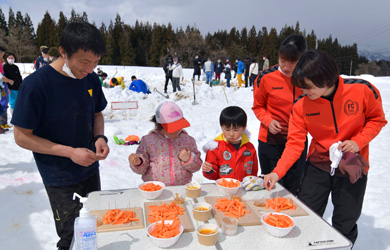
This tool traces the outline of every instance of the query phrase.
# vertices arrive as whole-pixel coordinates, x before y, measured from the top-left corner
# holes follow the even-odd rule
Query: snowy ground
[[[3,216],[0,223],[2,249],[55,249],[57,237],[47,196],[31,152],[18,147],[15,143],[13,137],[13,129],[0,136],[0,212]],[[154,127],[149,120],[154,113],[157,106],[167,99],[155,92],[147,96],[117,87],[113,89],[103,89],[109,104],[104,111],[105,123],[105,134],[109,139],[110,153],[106,160],[100,162],[102,189],[122,189],[136,187],[141,181],[140,176],[131,172],[127,159],[129,154],[136,151],[137,146],[125,146],[117,145],[112,139],[114,135],[122,139],[133,134],[141,137]],[[251,110],[252,102],[252,92],[250,88],[235,88],[225,89],[226,96],[221,86],[211,88],[204,84],[196,87],[196,99],[199,105],[193,105],[193,87],[190,81],[192,74],[192,69],[184,69],[186,83],[182,88],[181,96],[173,94],[171,84],[168,89],[169,100],[174,101],[182,108],[184,115],[191,125],[187,130],[196,140],[199,149],[208,141],[212,139],[221,132],[218,123],[220,111],[228,105],[239,105],[248,113],[248,130],[252,133],[251,141],[257,148],[257,139],[259,123]],[[386,126],[379,135],[370,145],[370,160],[371,166],[362,214],[358,222],[359,228],[359,235],[354,249],[379,249],[390,249],[390,192],[388,188],[390,181],[389,168],[390,158],[385,155],[390,151],[390,126]],[[155,87],[162,92],[165,79],[162,68],[111,66],[102,66],[103,71],[107,72],[109,76],[124,76],[125,84],[129,87],[131,75],[135,75],[149,84],[152,91]],[[382,92],[383,106],[388,120],[390,116],[390,77],[359,76],[370,81]],[[138,109],[125,111],[121,110],[110,110],[110,103],[117,101],[138,101]],[[31,64],[19,64],[20,70],[26,75],[32,71]],[[329,223],[331,215],[331,205],[329,205],[324,217]],[[201,173],[197,172],[194,177],[202,178]],[[206,155],[202,151],[202,159]]]

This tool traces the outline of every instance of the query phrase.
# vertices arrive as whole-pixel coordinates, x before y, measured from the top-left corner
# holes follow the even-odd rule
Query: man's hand
[[[96,151],[96,155],[98,160],[102,160],[106,159],[106,158],[109,153],[109,148],[106,142],[103,138],[99,138],[95,143]]]
[[[191,151],[187,149],[182,149],[179,155],[179,159],[183,162],[188,162],[190,160],[191,156]]]
[[[278,121],[274,120],[272,120],[269,126],[269,130],[272,134],[276,134],[280,132],[281,132],[282,128],[282,127]]]
[[[86,148],[74,148],[71,153],[70,158],[73,162],[77,164],[82,166],[87,167],[91,165],[98,160],[98,158],[94,152]]]
[[[137,166],[141,164],[141,160],[139,156],[137,154],[133,153],[129,155],[128,159],[129,163],[133,166]]]
[[[265,188],[269,191],[274,187],[276,182],[279,180],[279,176],[276,173],[272,172],[271,173],[264,176],[264,182],[263,184]]]

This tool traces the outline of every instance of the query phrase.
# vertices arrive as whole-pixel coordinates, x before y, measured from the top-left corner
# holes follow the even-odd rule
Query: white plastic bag
[[[341,150],[338,149],[338,147],[341,143],[340,140],[339,142],[332,144],[330,148],[329,149],[329,153],[330,159],[332,163],[331,164],[331,170],[330,175],[333,176],[335,172],[336,168],[338,168],[340,162],[343,154]]]

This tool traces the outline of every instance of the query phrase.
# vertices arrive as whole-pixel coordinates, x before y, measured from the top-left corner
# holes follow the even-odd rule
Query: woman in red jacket
[[[357,237],[357,221],[360,216],[367,182],[366,170],[362,164],[354,166],[351,170],[355,173],[347,171],[348,175],[343,173],[342,164],[336,169],[335,174],[331,175],[331,163],[329,153],[329,149],[331,145],[340,141],[338,148],[344,152],[358,153],[368,162],[369,143],[387,123],[382,107],[380,92],[370,82],[360,79],[344,79],[339,76],[339,72],[334,60],[324,53],[317,50],[312,50],[303,54],[294,71],[291,84],[302,89],[305,95],[294,104],[289,123],[288,140],[282,156],[273,172],[265,176],[264,182],[268,191],[274,186],[275,182],[282,178],[303,151],[307,133],[310,133],[312,137],[305,169],[305,174],[298,197],[322,217],[327,205],[329,194],[332,193],[332,202],[334,207],[332,219],[332,225],[353,243]],[[352,174],[359,177],[356,182],[351,183]]]
[[[262,174],[268,174],[273,170],[281,156],[285,147],[287,140],[288,122],[294,101],[302,94],[302,90],[296,87],[291,84],[291,77],[296,64],[304,51],[306,51],[307,46],[305,38],[299,35],[291,35],[283,41],[279,51],[279,64],[264,71],[256,78],[254,85],[254,100],[252,109],[258,119],[261,123],[258,139],[258,153],[260,164]],[[303,177],[304,166],[306,159],[306,150],[304,150],[299,158],[283,179],[278,182],[296,196]]]

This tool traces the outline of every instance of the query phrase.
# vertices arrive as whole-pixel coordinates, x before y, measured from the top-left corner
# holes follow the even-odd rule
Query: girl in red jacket
[[[329,153],[329,149],[331,145],[340,141],[338,148],[346,155],[361,154],[355,155],[356,159],[361,156],[368,162],[369,142],[377,136],[381,129],[387,122],[383,111],[380,93],[370,82],[360,79],[344,79],[339,76],[339,72],[334,60],[324,53],[317,50],[312,50],[303,54],[293,73],[292,80],[293,85],[301,88],[306,95],[300,99],[294,104],[289,123],[288,140],[282,156],[273,172],[264,177],[264,183],[267,183],[266,187],[269,191],[279,179],[283,177],[291,166],[299,157],[304,148],[307,132],[313,136],[310,146],[305,169],[305,175],[300,189],[299,198],[318,214],[322,216],[325,210],[330,192],[334,208],[331,224],[354,244],[358,232],[356,223],[361,213],[362,205],[367,182],[367,170],[359,160],[353,165],[340,163],[334,174],[331,174],[331,163]],[[352,177],[358,178],[351,182]]]

